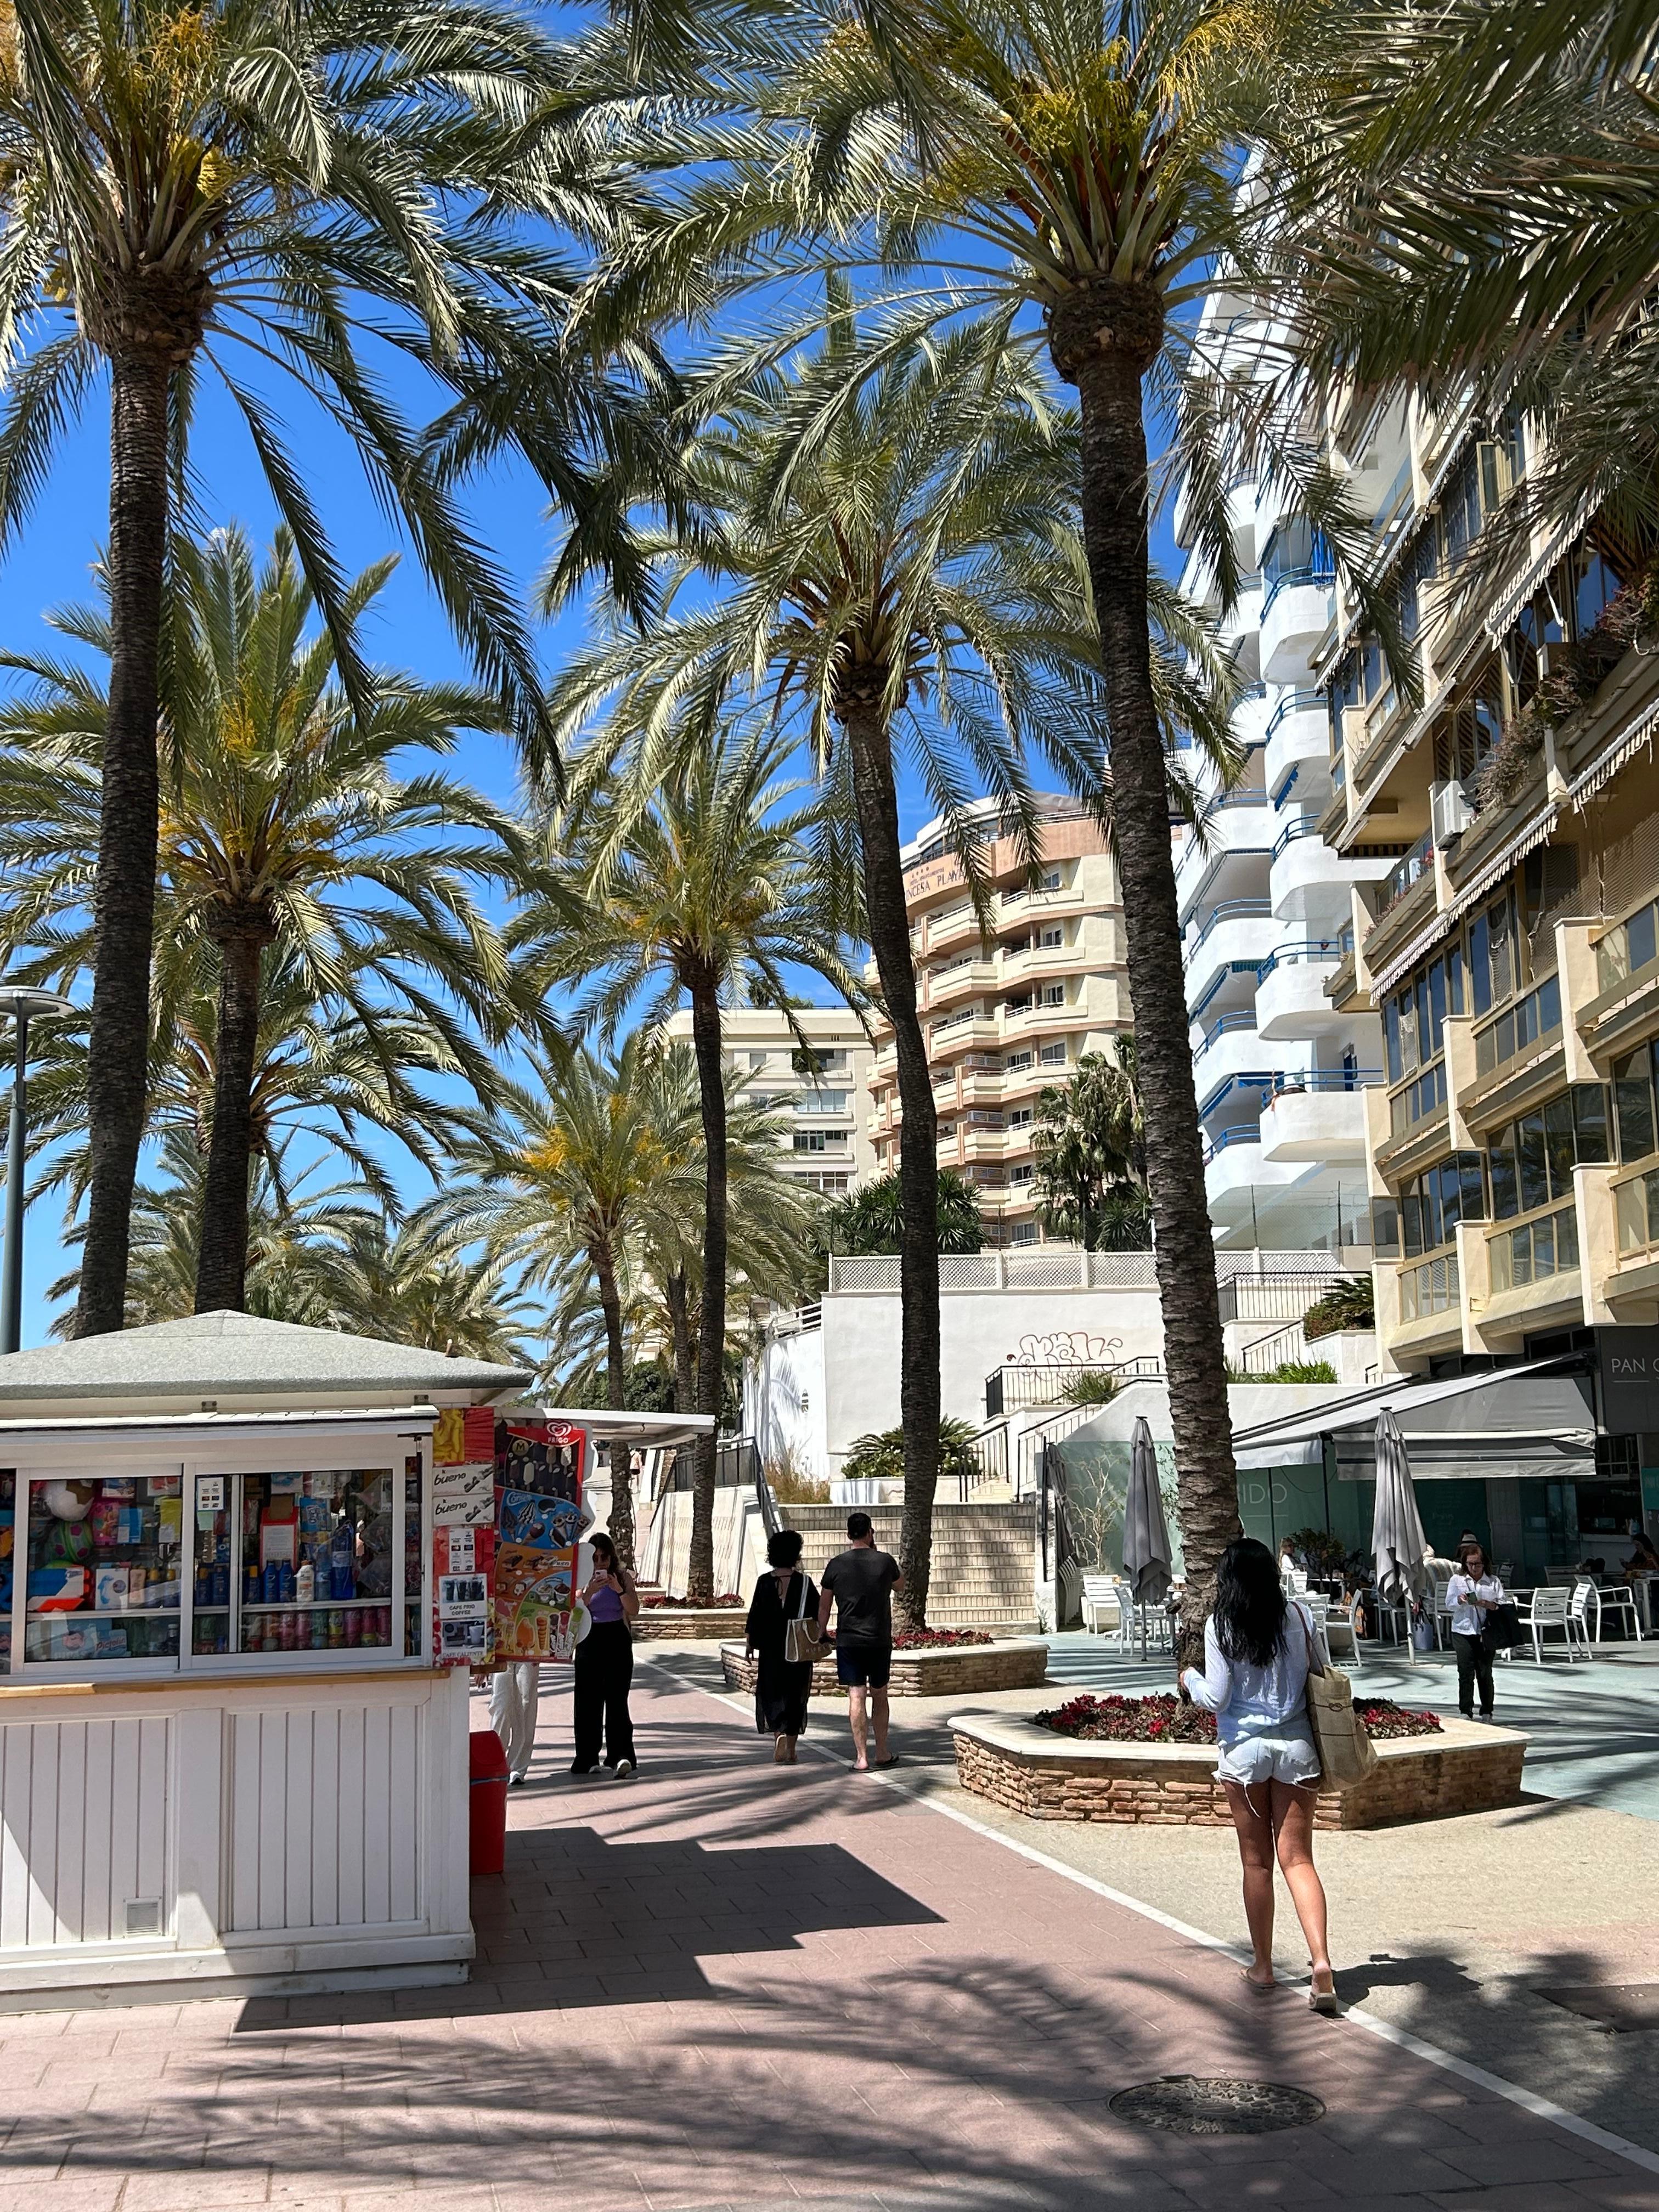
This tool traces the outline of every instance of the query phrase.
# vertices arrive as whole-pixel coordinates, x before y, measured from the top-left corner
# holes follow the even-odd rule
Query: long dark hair
[[[1254,1538],[1243,1537],[1228,1543],[1219,1562],[1213,1619],[1218,1646],[1224,1656],[1235,1663],[1248,1662],[1263,1668],[1273,1662],[1285,1631],[1288,1608],[1275,1559],[1267,1547]]]
[[[606,1572],[620,1577],[621,1570],[613,1540],[603,1531],[594,1533],[590,1540],[596,1565],[603,1565]]]

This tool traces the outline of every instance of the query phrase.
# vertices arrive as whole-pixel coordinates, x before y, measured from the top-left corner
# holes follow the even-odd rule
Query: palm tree
[[[1149,544],[1146,399],[1171,400],[1200,301],[1250,251],[1263,195],[1238,194],[1240,143],[1260,113],[1316,100],[1318,79],[1297,68],[1296,10],[1267,14],[1243,0],[1170,0],[1153,9],[1082,1],[864,0],[857,16],[793,42],[781,58],[757,42],[743,89],[757,117],[747,140],[732,131],[655,227],[641,228],[623,255],[610,311],[615,319],[704,311],[719,289],[825,258],[878,268],[895,289],[884,359],[907,344],[949,344],[965,313],[985,316],[1009,381],[1034,380],[1024,362],[1041,346],[1078,399],[1076,435],[1065,449],[1079,499],[1090,654],[1103,693],[1098,731],[1110,738],[1111,816],[1123,889],[1132,1002],[1147,1112],[1146,1159],[1192,1600],[1183,1620],[1183,1649],[1194,1651],[1222,1544],[1238,1529],[1236,1477],[1224,1407],[1225,1372],[1181,960]],[[799,405],[793,426],[802,471],[832,446],[872,371],[854,363],[816,410]],[[1300,487],[1344,556],[1364,535],[1316,466]],[[1226,602],[1238,569],[1230,538],[1213,530],[1203,540]],[[1274,465],[1297,465],[1287,445]]]
[[[503,816],[433,767],[401,780],[393,763],[407,748],[435,754],[453,749],[458,730],[496,720],[493,703],[469,689],[374,672],[353,702],[340,678],[338,647],[382,588],[393,562],[379,562],[348,587],[335,629],[307,632],[315,604],[285,532],[261,570],[241,532],[175,548],[161,751],[167,794],[161,823],[157,1015],[184,1014],[210,945],[218,970],[197,1310],[241,1305],[246,1263],[249,1163],[260,1138],[257,1091],[266,978],[300,987],[311,1012],[340,1018],[386,1061],[403,1026],[377,1036],[378,1015],[388,1005],[419,1023],[449,1062],[487,1097],[494,1069],[462,1018],[499,1030],[510,993],[507,962],[471,896],[473,882],[507,868],[514,836]],[[92,958],[86,902],[106,781],[111,696],[78,666],[9,655],[32,688],[0,711],[0,878],[12,895],[1,938],[10,950],[40,945],[33,966],[65,978]],[[108,613],[71,610],[55,617],[60,630],[113,663],[115,638]],[[95,1002],[86,1096],[94,1095],[97,1045]],[[386,1069],[392,1087],[407,1089],[402,1072]]]
[[[662,543],[664,614],[642,639],[625,634],[574,660],[553,696],[558,730],[582,728],[605,706],[613,732],[632,734],[631,786],[651,791],[694,726],[760,706],[809,744],[830,794],[817,841],[830,880],[855,851],[883,1010],[894,1031],[902,1109],[902,1424],[907,1440],[901,1601],[915,1623],[925,1620],[939,1421],[935,1113],[911,961],[896,794],[896,764],[908,753],[948,824],[972,893],[984,905],[983,871],[961,815],[969,779],[1002,800],[1009,830],[1035,864],[1039,846],[1024,749],[1040,745],[1071,788],[1089,790],[1109,815],[1095,699],[1097,650],[1086,580],[1063,490],[1075,428],[1054,405],[1040,372],[999,357],[975,331],[907,346],[864,337],[834,286],[829,330],[818,354],[734,391],[687,454],[685,495],[700,526]],[[822,434],[803,445],[800,425],[817,415]],[[678,612],[680,589],[696,580],[696,604]]]
[[[0,273],[0,549],[15,538],[51,477],[53,453],[106,370],[111,398],[110,708],[94,892],[96,922],[89,1085],[91,1187],[76,1325],[82,1335],[121,1326],[129,1211],[143,1122],[159,790],[156,741],[169,534],[188,488],[187,435],[202,376],[210,370],[241,419],[353,687],[358,686],[343,575],[269,392],[269,368],[286,367],[357,448],[378,493],[400,513],[456,628],[528,740],[541,732],[535,659],[512,592],[466,526],[451,489],[464,458],[426,447],[359,341],[367,328],[466,406],[497,380],[544,397],[516,410],[520,437],[561,498],[580,498],[582,440],[603,439],[604,385],[560,374],[554,319],[571,280],[556,252],[520,235],[508,212],[532,115],[570,112],[560,57],[526,15],[490,0],[390,0],[371,10],[289,6],[284,0],[17,0],[6,7],[0,65],[0,162],[5,173]],[[555,217],[602,226],[610,168],[566,162]]]
[[[1036,1180],[1045,1227],[1063,1237],[1074,1237],[1088,1250],[1147,1249],[1151,1243],[1145,1182],[1145,1117],[1133,1038],[1120,1037],[1115,1055],[1085,1054],[1069,1085],[1046,1087],[1039,1095],[1035,1136]]]
[[[844,1255],[899,1254],[902,1248],[902,1194],[900,1175],[891,1173],[862,1182],[857,1190],[826,1209],[825,1232],[831,1252]],[[952,1169],[938,1170],[935,1219],[936,1248],[940,1255],[975,1254],[984,1249],[984,1232],[978,1198],[974,1188]]]
[[[258,1160],[251,1184],[247,1310],[268,1318],[381,1338],[509,1365],[534,1368],[537,1360],[525,1340],[541,1319],[508,1285],[497,1261],[457,1249],[453,1238],[419,1218],[400,1222],[383,1206],[365,1205],[356,1183],[307,1191],[319,1162],[294,1178],[279,1155]],[[159,1161],[167,1180],[137,1192],[125,1326],[135,1327],[184,1317],[193,1310],[207,1156],[177,1127],[164,1137]],[[78,1283],[73,1271],[49,1286],[53,1299],[73,1296]],[[69,1334],[72,1313],[53,1324],[54,1334]]]
[[[580,800],[549,823],[548,843],[567,855],[552,892],[526,906],[509,933],[510,945],[533,947],[523,971],[550,987],[592,980],[575,1016],[576,1029],[611,1036],[630,1011],[659,1023],[683,995],[690,1005],[701,1121],[703,1175],[696,1411],[720,1413],[728,1267],[729,1077],[723,1049],[721,1002],[758,990],[788,1012],[790,968],[818,973],[856,1005],[863,990],[842,952],[842,902],[816,869],[808,845],[815,812],[793,805],[798,787],[781,780],[787,743],[762,727],[684,746],[664,776],[641,793],[626,787],[641,755],[624,746],[621,780],[572,769]],[[691,1596],[714,1596],[714,1515],[718,1444],[713,1431],[698,1442],[688,1575]],[[665,1289],[683,1307],[688,1275],[684,1264],[672,1268]],[[684,1314],[676,1315],[676,1352]]]
[[[638,1244],[655,1221],[680,1216],[696,1205],[702,1182],[684,1114],[665,1118],[659,1060],[648,1039],[636,1030],[613,1055],[562,1047],[535,1060],[528,1079],[503,1084],[504,1131],[459,1154],[454,1187],[434,1198],[422,1217],[431,1231],[464,1247],[476,1241],[527,1292],[567,1289],[588,1306],[596,1289],[605,1332],[606,1405],[623,1409],[628,1361],[623,1309]],[[611,1530],[624,1563],[632,1565],[634,1510],[624,1454],[613,1462]]]

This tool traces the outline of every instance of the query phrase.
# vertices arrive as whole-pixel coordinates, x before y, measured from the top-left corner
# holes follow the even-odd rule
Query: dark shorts
[[[836,1653],[837,1680],[842,1686],[863,1686],[883,1690],[888,1686],[891,1659],[891,1646],[863,1646],[841,1647],[838,1644]]]

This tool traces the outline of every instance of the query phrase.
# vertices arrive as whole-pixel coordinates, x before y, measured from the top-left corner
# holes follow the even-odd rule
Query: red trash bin
[[[493,1730],[474,1731],[470,1735],[470,1871],[472,1875],[499,1875],[504,1871],[505,1836],[509,1767],[505,1748],[498,1734]]]

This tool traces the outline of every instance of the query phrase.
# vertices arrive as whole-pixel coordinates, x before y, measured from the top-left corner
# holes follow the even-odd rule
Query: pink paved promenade
[[[0,2021],[0,2212],[196,2212],[270,2202],[291,2212],[371,2212],[412,2203],[425,2212],[796,2206],[1000,2208],[1151,2212],[1341,2203],[1347,2211],[1656,2212],[1659,2179],[1346,2023],[1316,2021],[1296,1995],[1253,2000],[1230,1962],[889,1789],[817,1759],[784,1771],[728,1706],[643,1670],[635,1698],[646,1772],[630,1785],[568,1778],[566,1698],[547,1696],[535,1780],[514,1796],[507,1877],[474,1885],[479,1960],[465,1991],[27,2016]],[[1117,2090],[1168,2074],[1243,2075],[1312,2090],[1328,2108],[1316,2125],[1267,2137],[1188,2140],[1135,2130],[1108,2110]]]

